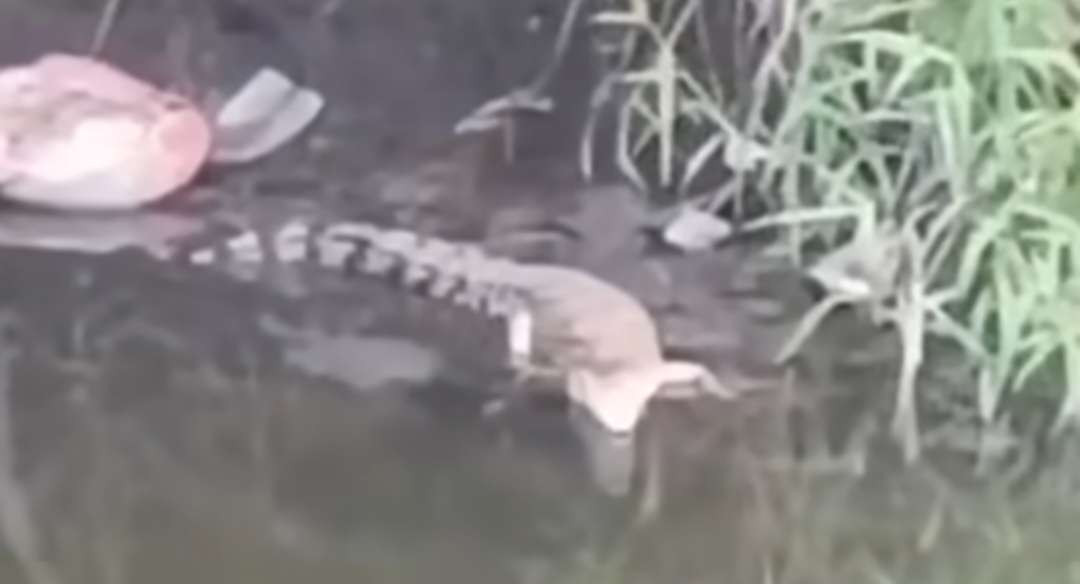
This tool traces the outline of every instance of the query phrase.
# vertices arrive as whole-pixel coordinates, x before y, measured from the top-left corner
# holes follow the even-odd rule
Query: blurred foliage
[[[1057,412],[1056,430],[1080,417],[1080,280],[1080,217],[1076,194],[1080,186],[1080,65],[1072,49],[1080,30],[1068,3],[1057,0],[736,0],[726,7],[693,0],[610,0],[591,20],[618,41],[606,43],[614,65],[596,95],[611,97],[617,111],[617,159],[622,172],[645,189],[651,182],[687,197],[690,185],[709,175],[709,194],[690,201],[758,226],[780,227],[777,249],[820,281],[829,295],[811,312],[779,359],[792,357],[821,320],[840,304],[868,305],[877,323],[894,326],[904,346],[892,424],[910,459],[918,455],[917,391],[931,336],[961,345],[971,365],[970,400],[983,423],[990,424],[1025,392],[1051,398]],[[719,53],[734,55],[726,85],[712,58]],[[715,32],[727,7],[728,35]],[[711,179],[717,168],[726,171],[726,178]]]

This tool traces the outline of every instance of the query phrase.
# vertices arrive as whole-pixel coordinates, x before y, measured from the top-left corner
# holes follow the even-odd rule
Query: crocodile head
[[[648,365],[600,373],[583,369],[577,369],[570,372],[568,378],[568,393],[571,400],[581,405],[588,411],[608,430],[617,434],[631,434],[645,411],[649,400],[666,386],[679,385],[695,385],[702,392],[724,398],[730,398],[734,395],[723,387],[711,372],[700,364],[684,361],[659,361]]]

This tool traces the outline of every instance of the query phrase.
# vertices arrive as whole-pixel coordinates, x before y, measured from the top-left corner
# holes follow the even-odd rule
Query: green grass
[[[611,0],[593,14],[591,25],[608,35],[613,68],[597,94],[617,109],[617,163],[624,174],[647,191],[670,191],[686,198],[708,170],[726,170],[729,177],[707,185],[705,207],[739,215],[755,210],[752,224],[778,226],[777,248],[799,266],[807,268],[831,293],[807,318],[780,358],[792,357],[831,309],[844,304],[869,305],[879,324],[892,326],[903,342],[901,373],[895,387],[893,427],[910,459],[919,454],[918,400],[928,337],[939,336],[964,348],[971,365],[971,402],[985,424],[1000,416],[1014,397],[1036,391],[1057,410],[1057,430],[1080,418],[1080,150],[1080,64],[1071,49],[1079,22],[1059,0],[734,0],[734,35],[722,38],[712,31],[709,4],[694,0]],[[708,56],[727,51],[736,56],[734,81],[726,84]],[[587,132],[583,151],[590,152],[593,135]]]

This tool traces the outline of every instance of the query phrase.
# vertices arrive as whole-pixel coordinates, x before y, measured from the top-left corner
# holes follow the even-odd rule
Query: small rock
[[[690,206],[684,206],[666,226],[662,233],[665,242],[685,251],[699,251],[711,248],[731,235],[732,229],[729,223],[711,214],[702,211]]]

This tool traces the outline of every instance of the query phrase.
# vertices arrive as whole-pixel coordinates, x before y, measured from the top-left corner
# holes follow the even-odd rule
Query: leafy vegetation
[[[939,339],[962,346],[971,365],[970,402],[987,425],[1028,394],[1051,399],[1057,411],[1056,430],[1080,418],[1080,216],[1080,100],[1080,63],[1070,48],[1077,36],[1076,16],[1059,0],[733,0],[731,5],[690,0],[611,0],[591,17],[597,31],[614,32],[611,73],[596,94],[616,98],[618,167],[634,182],[670,189],[708,210],[725,210],[748,226],[780,226],[777,247],[821,282],[829,294],[806,318],[780,359],[791,357],[831,309],[844,304],[868,305],[879,323],[892,325],[902,341],[903,353],[892,425],[910,459],[919,453],[920,435],[916,411],[928,344]],[[690,187],[705,180],[713,183],[706,197],[690,197]],[[715,56],[731,55],[727,83]],[[715,24],[735,18],[722,38]],[[726,177],[712,178],[717,168],[727,170]],[[586,153],[594,136],[586,133]]]

